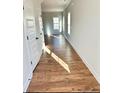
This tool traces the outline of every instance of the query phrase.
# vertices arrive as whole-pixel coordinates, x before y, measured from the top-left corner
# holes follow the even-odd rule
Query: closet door
[[[38,42],[39,36],[38,38],[36,34],[35,23],[35,18],[33,17],[27,17],[25,18],[27,31],[26,30],[27,34],[27,38],[30,50],[31,62],[32,67],[32,71],[33,71],[39,61],[39,58],[40,54],[39,56],[38,46]]]
[[[23,24],[23,92],[26,92],[27,89],[29,84],[32,77],[32,72],[31,59],[30,51],[28,42],[27,38],[26,29],[25,21]]]

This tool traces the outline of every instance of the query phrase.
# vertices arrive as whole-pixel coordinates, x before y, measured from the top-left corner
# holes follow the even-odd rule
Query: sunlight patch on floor
[[[52,52],[46,47],[44,47],[44,50],[49,54]]]
[[[44,50],[53,57],[56,61],[58,63],[69,73],[71,73],[69,67],[64,61],[51,51],[46,47],[44,47]]]

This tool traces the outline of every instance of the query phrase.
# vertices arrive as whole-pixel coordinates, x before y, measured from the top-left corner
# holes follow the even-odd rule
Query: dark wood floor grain
[[[62,35],[52,35],[54,36],[46,37],[45,36],[46,46],[47,51],[46,49],[41,57],[40,61],[35,70],[34,69],[33,77],[29,86],[28,91],[29,92],[83,92],[98,93],[100,90],[100,86],[99,84],[91,73],[85,65],[81,59],[69,44],[64,38]]]

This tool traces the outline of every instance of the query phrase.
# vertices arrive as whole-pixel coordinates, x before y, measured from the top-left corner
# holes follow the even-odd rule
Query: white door
[[[33,17],[27,17],[25,18],[26,26],[27,38],[30,50],[31,61],[32,69],[33,71],[39,61],[39,58],[40,54],[39,56],[38,46],[38,42],[39,36],[38,38],[36,34],[35,23],[35,18]]]
[[[26,29],[25,22],[23,25],[23,91],[26,92],[28,86],[32,77],[32,70],[31,61],[30,54],[29,45],[27,40]]]

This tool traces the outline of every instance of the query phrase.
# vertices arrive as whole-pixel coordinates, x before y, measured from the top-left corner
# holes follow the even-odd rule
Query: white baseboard
[[[74,46],[66,36],[67,35],[63,34],[65,38],[70,44],[73,48],[73,50],[74,48],[76,52],[80,57],[84,63],[88,68],[95,78],[98,82],[99,83],[100,83],[100,79],[99,75],[98,75],[90,64],[88,64],[88,63],[84,57],[80,56],[80,55]]]
[[[82,59],[84,63],[88,68],[95,78],[98,82],[99,83],[100,83],[100,79],[98,75],[92,66],[89,64],[88,63],[84,57],[82,57],[79,55],[81,59]]]
[[[32,78],[32,73],[30,76],[29,74],[30,81],[28,78],[26,81],[24,85],[23,86],[23,92],[26,92],[29,85]]]

